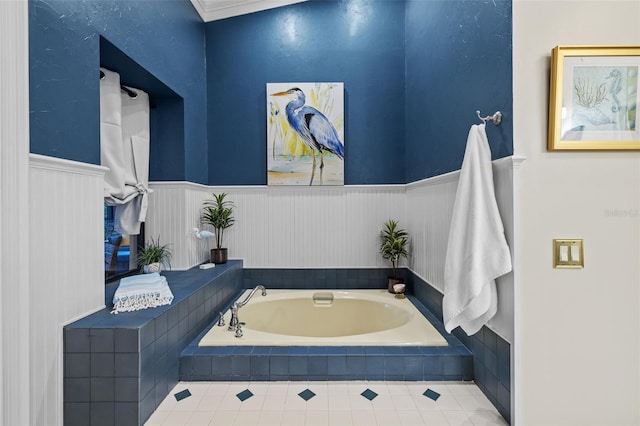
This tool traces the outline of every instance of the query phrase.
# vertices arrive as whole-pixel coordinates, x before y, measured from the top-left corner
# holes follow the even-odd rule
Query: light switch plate
[[[553,268],[584,268],[583,239],[553,239]]]

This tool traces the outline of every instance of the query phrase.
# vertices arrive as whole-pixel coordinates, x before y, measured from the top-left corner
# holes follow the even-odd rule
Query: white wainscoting
[[[0,424],[5,425],[33,424],[29,401],[30,354],[28,338],[30,329],[28,228],[29,224],[28,185],[29,121],[28,4],[26,0],[16,1],[0,1],[0,121],[0,257],[1,261],[0,276]]]
[[[328,188],[251,186],[211,187],[183,182],[154,182],[149,185],[154,191],[149,197],[149,212],[146,224],[146,237],[160,238],[162,243],[169,243],[173,251],[172,267],[181,271],[208,260],[208,250],[216,245],[213,239],[207,242],[196,239],[191,231],[192,227],[201,227],[199,221],[203,200],[212,198],[212,193],[226,192],[235,205],[235,225],[226,231],[223,245],[229,249],[229,258],[242,258],[246,268],[337,268],[382,267],[387,265],[377,252],[379,232],[387,219],[394,218],[403,223],[405,218],[405,185],[326,187]]]
[[[63,392],[63,348],[62,329],[64,325],[104,307],[103,196],[103,179],[105,168],[81,163],[31,154],[30,158],[29,187],[29,214],[30,231],[29,235],[30,269],[30,313],[31,333],[29,338],[30,354],[31,424],[62,424]]]
[[[450,173],[407,185],[406,208],[407,227],[411,234],[412,240],[411,270],[443,294],[444,290],[444,265],[451,218],[460,171]],[[493,162],[494,184],[497,203],[505,229],[505,235],[511,250],[512,260],[514,256],[514,239],[513,172],[523,159],[508,157]],[[498,313],[487,325],[508,342],[513,343],[513,325],[514,287],[513,271],[496,280],[498,295]]]

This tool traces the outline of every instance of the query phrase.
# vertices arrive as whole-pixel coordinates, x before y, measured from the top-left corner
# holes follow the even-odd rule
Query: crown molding
[[[208,22],[251,13],[255,12],[302,2],[307,0],[190,0],[192,4],[204,22]]]

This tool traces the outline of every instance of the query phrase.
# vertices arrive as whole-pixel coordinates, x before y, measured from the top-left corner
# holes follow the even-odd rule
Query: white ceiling
[[[193,5],[203,20],[207,22],[250,13],[273,8],[301,2],[307,0],[190,0]]]

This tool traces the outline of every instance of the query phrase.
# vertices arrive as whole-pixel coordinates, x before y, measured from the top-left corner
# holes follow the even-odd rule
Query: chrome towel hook
[[[488,121],[492,121],[495,125],[499,125],[501,122],[502,118],[502,114],[499,110],[492,115],[484,117],[481,116],[479,110],[477,110],[476,113],[479,119],[484,123]]]

